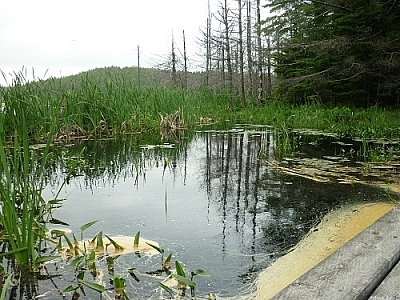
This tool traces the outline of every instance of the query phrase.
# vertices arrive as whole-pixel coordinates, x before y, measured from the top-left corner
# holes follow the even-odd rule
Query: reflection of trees
[[[204,133],[206,148],[206,158],[202,167],[204,174],[205,185],[211,205],[217,205],[222,219],[222,250],[225,251],[227,232],[234,227],[237,236],[241,241],[241,252],[247,254],[268,253],[278,256],[296,244],[324,214],[334,207],[349,202],[358,202],[381,199],[382,196],[378,190],[374,192],[370,188],[359,185],[346,185],[319,183],[302,178],[284,176],[268,168],[267,164],[263,163],[260,152],[265,159],[274,158],[275,140],[275,132],[268,130],[257,129],[258,131],[251,130],[241,131],[230,131],[223,134],[216,134],[212,132]]]
[[[69,172],[72,178],[77,177],[83,177],[75,183],[79,185],[83,184],[82,188],[88,188],[92,189],[100,185],[113,185],[128,178],[136,178],[134,183],[137,187],[140,180],[146,181],[146,170],[150,168],[162,166],[164,170],[169,169],[174,172],[178,161],[181,157],[186,158],[187,140],[184,140],[180,143],[170,147],[164,147],[163,143],[158,139],[142,137],[131,137],[124,139],[113,139],[102,141],[89,140],[65,147],[54,148],[51,153],[47,170],[47,183],[52,186],[60,186]],[[186,167],[186,161],[184,158],[184,164]]]
[[[187,139],[171,148],[140,147],[140,145],[153,145],[160,144],[160,140],[123,139],[93,142],[89,141],[73,146],[54,149],[50,162],[49,173],[49,181],[53,187],[64,178],[62,172],[74,165],[79,179],[73,183],[91,189],[99,185],[113,185],[119,181],[124,181],[128,178],[134,178],[134,185],[139,186],[139,181],[146,182],[146,170],[156,167],[164,168],[164,174],[170,174],[174,180],[182,180],[182,184],[186,185],[186,173],[199,169],[199,183],[208,196],[208,217],[216,210],[221,222],[221,249],[224,256],[232,248],[231,243],[234,238],[234,247],[243,254],[251,255],[254,265],[250,271],[262,268],[258,254],[265,259],[266,253],[276,257],[298,242],[318,220],[321,216],[335,206],[350,200],[358,202],[370,199],[379,200],[381,196],[378,191],[359,185],[350,186],[318,183],[302,178],[285,176],[268,167],[262,159],[274,159],[276,154],[276,144],[279,140],[273,130],[257,128],[253,129],[198,133],[195,139]],[[168,209],[167,196],[165,196],[165,215]],[[80,160],[76,157],[83,150]],[[186,165],[193,162],[194,166]]]

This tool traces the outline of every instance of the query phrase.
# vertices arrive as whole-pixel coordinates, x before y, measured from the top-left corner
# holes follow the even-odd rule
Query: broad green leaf
[[[76,258],[71,261],[69,265],[75,270],[81,269],[80,268],[80,266],[84,264],[83,263],[84,257],[82,256],[80,256]]]
[[[95,251],[91,251],[89,256],[89,260],[94,260],[95,258],[95,254],[96,256]]]
[[[130,300],[130,299],[125,290],[123,292],[124,299],[126,300]]]
[[[163,268],[169,270],[171,266],[171,263],[172,253],[170,253],[165,260],[163,264]]]
[[[124,249],[124,247],[120,245],[116,242],[110,237],[107,235],[106,236],[107,238],[115,248],[115,249],[122,250]]]
[[[50,233],[53,238],[55,237],[59,237],[64,235],[65,233],[65,231],[61,230],[54,229],[50,231]]]
[[[35,259],[35,264],[39,265],[40,264],[60,258],[60,256],[40,256]]]
[[[63,201],[67,199],[51,199],[53,200],[49,200],[48,203],[51,204],[59,204],[63,202]]]
[[[62,293],[72,292],[73,291],[77,291],[75,290],[79,288],[76,286],[75,287],[72,285],[69,286],[63,290],[62,289]]]
[[[125,286],[126,280],[124,278],[117,276],[116,275],[113,279],[114,284],[114,288],[125,288]]]
[[[157,284],[167,292],[168,292],[171,297],[171,299],[174,295],[174,291],[169,287],[158,281],[156,281]]]
[[[83,232],[84,231],[99,221],[100,220],[94,220],[96,221],[92,221],[85,224],[80,227],[80,230]]]
[[[164,249],[161,248],[157,246],[147,242],[145,243],[147,244],[156,250],[161,254],[164,254]]]
[[[66,239],[66,241],[68,245],[70,250],[73,250],[74,248],[72,243],[65,233],[64,232],[64,236],[63,234],[65,241]]]
[[[96,248],[102,248],[104,247],[103,243],[102,232],[101,230],[97,235],[97,243]]]
[[[196,283],[192,281],[185,277],[184,277],[176,274],[172,274],[170,275],[180,282],[186,284],[188,286],[193,289],[196,287]]]
[[[13,274],[9,274],[5,280],[4,284],[3,284],[1,293],[0,298],[2,300],[4,300],[6,295],[6,291],[8,290],[7,288],[11,281],[13,276],[11,275]]]
[[[184,277],[186,277],[185,274],[185,273],[181,265],[178,261],[175,261],[175,264],[177,275]]]
[[[199,269],[196,270],[192,271],[191,274],[192,276],[196,276],[196,275],[200,276],[209,277],[212,275],[207,272],[203,270]]]
[[[134,241],[134,247],[138,247],[140,238],[140,233],[142,232],[138,231],[135,236]]]
[[[0,253],[0,258],[4,256],[6,256],[14,254],[25,251],[29,248],[26,247],[23,247],[10,251],[4,253]]]
[[[105,291],[105,287],[101,285],[91,282],[86,281],[84,280],[78,279],[78,283],[86,286],[87,287],[100,293],[103,293]]]

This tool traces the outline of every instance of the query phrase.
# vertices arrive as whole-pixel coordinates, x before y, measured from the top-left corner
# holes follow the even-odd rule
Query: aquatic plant
[[[45,167],[49,148],[49,142],[47,145],[38,162],[36,159],[36,152],[29,150],[29,145],[27,127],[24,120],[21,132],[15,130],[13,148],[7,147],[0,137],[0,156],[1,164],[0,169],[1,173],[0,184],[1,208],[0,221],[6,235],[6,239],[10,246],[12,251],[5,253],[14,255],[18,263],[36,266],[46,259],[40,255],[41,247],[41,243],[45,235],[46,230],[45,225],[50,219],[52,215],[52,211],[59,206],[61,200],[56,200],[45,201],[41,194],[44,182],[43,171]]]
[[[137,86],[132,78],[105,73],[101,80],[95,80],[89,75],[76,76],[67,80],[53,78],[45,81],[29,82],[19,73],[9,88],[0,87],[0,97],[3,101],[1,114],[5,116],[3,127],[6,136],[13,136],[15,127],[21,125],[18,116],[21,112],[26,112],[26,120],[30,133],[29,138],[36,141],[44,141],[52,131],[53,141],[66,142],[84,138],[106,137],[147,132],[157,133],[172,121],[174,127],[182,127],[183,119],[185,128],[194,129],[205,124],[198,120],[212,120],[212,126],[222,128],[238,123],[261,124],[286,127],[290,129],[306,128],[319,130],[343,137],[399,137],[400,120],[397,116],[397,111],[374,106],[367,109],[360,109],[343,106],[339,107],[329,107],[313,101],[305,105],[291,105],[278,99],[271,99],[261,106],[256,100],[249,97],[246,105],[230,106],[230,94],[223,90],[213,90],[204,88],[183,90],[177,87],[165,86]],[[163,120],[160,127],[160,114]]]

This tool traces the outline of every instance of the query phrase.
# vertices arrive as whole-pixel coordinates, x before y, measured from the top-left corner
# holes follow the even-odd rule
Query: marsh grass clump
[[[115,137],[121,135],[141,133],[159,133],[161,128],[168,128],[173,130],[162,130],[160,134],[179,132],[183,120],[185,128],[194,129],[205,124],[218,128],[238,123],[271,125],[276,127],[285,126],[290,129],[305,128],[319,130],[340,136],[353,138],[365,135],[369,138],[392,137],[399,137],[400,121],[397,110],[373,106],[365,109],[345,106],[330,107],[319,101],[311,101],[307,104],[295,105],[279,99],[270,98],[262,105],[249,95],[245,104],[231,105],[231,95],[228,91],[201,87],[190,89],[164,85],[138,86],[134,79],[123,73],[119,74],[102,69],[66,78],[42,80],[29,82],[25,79],[23,73],[18,73],[9,87],[0,87],[1,113],[6,116],[3,126],[6,136],[11,137],[19,123],[18,115],[25,111],[29,139],[38,142],[46,141],[50,131],[54,134],[53,141],[67,142],[74,139]],[[183,135],[175,134],[178,138]]]
[[[60,204],[60,200],[45,201],[41,194],[44,183],[44,179],[43,175],[49,148],[48,146],[38,159],[35,151],[30,151],[26,125],[22,126],[22,130],[15,132],[13,145],[5,145],[1,138],[0,140],[0,156],[1,164],[0,168],[1,176],[0,192],[1,200],[0,199],[1,207],[0,221],[8,244],[18,264],[36,266],[45,259],[40,256],[41,248],[41,243],[44,237],[46,229],[45,225],[50,219],[52,215],[52,211]]]

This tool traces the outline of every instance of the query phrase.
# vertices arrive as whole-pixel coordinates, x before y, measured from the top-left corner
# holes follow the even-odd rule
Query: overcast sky
[[[204,28],[207,16],[207,0],[116,0],[110,1],[96,0],[0,0],[0,70],[7,74],[14,71],[19,72],[24,65],[30,77],[34,67],[36,77],[43,78],[45,72],[48,68],[48,76],[64,76],[95,68],[114,65],[123,67],[137,65],[137,45],[141,46],[141,65],[149,67],[158,55],[166,55],[170,51],[172,30],[174,33],[176,45],[181,48],[182,38],[182,30],[185,30],[188,51],[193,58],[197,50],[196,39],[199,35],[200,28]],[[217,0],[211,0],[212,11],[215,11]],[[0,84],[4,82],[0,75]]]

